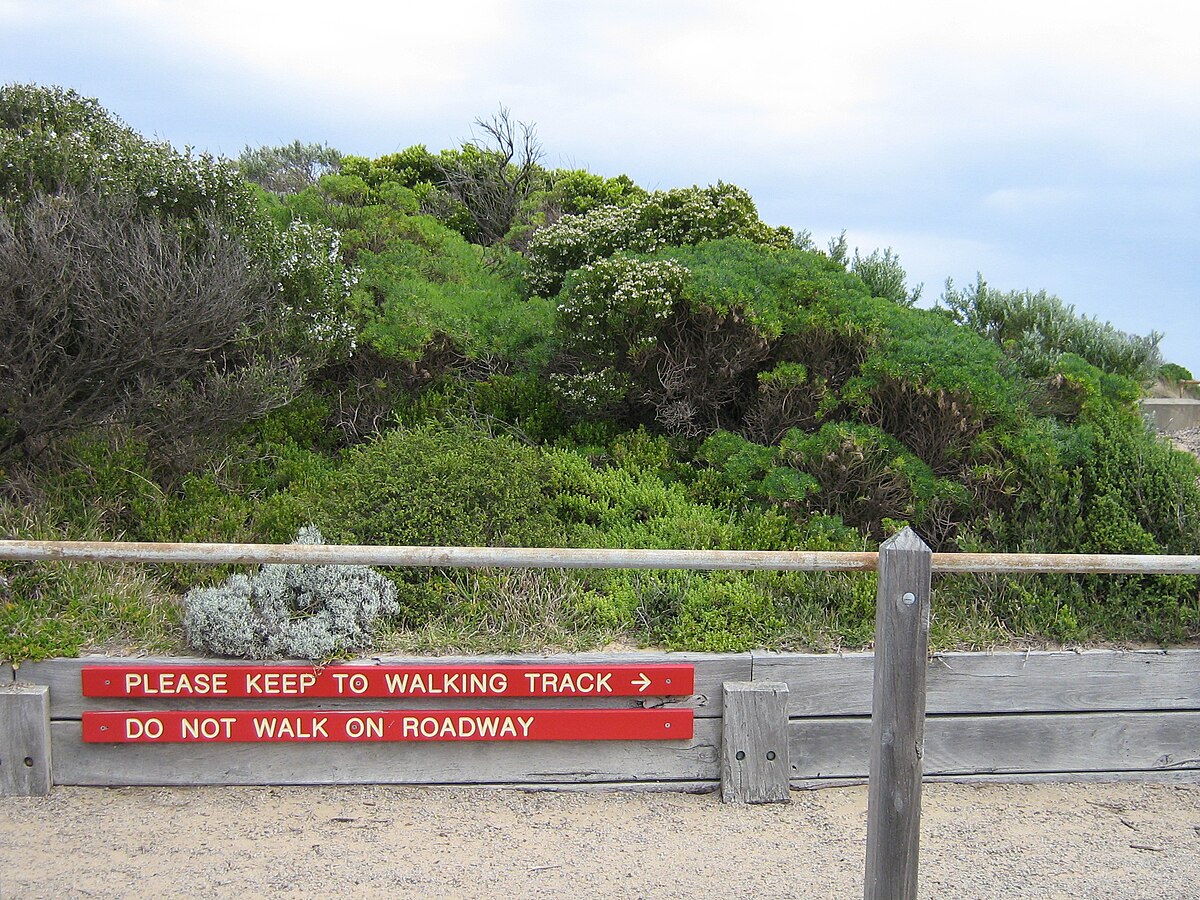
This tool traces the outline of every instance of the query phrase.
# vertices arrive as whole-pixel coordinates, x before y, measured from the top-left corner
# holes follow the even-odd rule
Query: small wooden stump
[[[781,682],[743,682],[723,684],[724,707],[721,774],[722,798],[723,802],[741,802],[754,804],[790,802],[790,763],[787,735],[787,710],[788,686]]]
[[[52,783],[49,706],[49,688],[44,685],[18,684],[0,685],[0,796],[47,796],[50,792]]]

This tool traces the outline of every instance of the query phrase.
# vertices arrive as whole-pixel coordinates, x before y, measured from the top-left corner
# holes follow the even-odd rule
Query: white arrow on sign
[[[645,692],[652,683],[652,680],[644,673],[639,673],[639,678],[630,680],[633,685],[640,685],[639,692]]]

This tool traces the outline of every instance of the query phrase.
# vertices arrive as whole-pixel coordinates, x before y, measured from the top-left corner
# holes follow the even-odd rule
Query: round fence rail
[[[816,571],[875,571],[880,557],[876,552],[592,549],[578,548],[451,547],[332,545],[44,541],[0,540],[0,561],[70,561],[134,563],[371,565],[407,567],[483,568],[650,569]],[[932,553],[932,573],[1034,574],[1039,573],[1136,574],[1147,575],[1200,574],[1200,556],[1157,555],[968,553]]]

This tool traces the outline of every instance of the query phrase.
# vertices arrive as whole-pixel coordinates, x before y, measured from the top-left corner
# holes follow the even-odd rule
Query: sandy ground
[[[794,793],[790,806],[723,806],[714,795],[627,793],[534,793],[358,786],[332,788],[56,789],[50,798],[0,800],[0,896],[4,899],[82,897],[610,897],[862,897],[867,788],[849,787]],[[1200,898],[1200,785],[927,785],[924,790],[920,896],[944,898]]]

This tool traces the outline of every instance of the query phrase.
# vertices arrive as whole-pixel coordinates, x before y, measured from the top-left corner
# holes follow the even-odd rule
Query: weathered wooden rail
[[[519,568],[822,571],[877,571],[880,556],[874,552],[659,550],[555,548],[378,546],[42,541],[0,540],[0,561],[57,561],[164,564],[295,564],[465,568]],[[1200,575],[1200,556],[1170,555],[931,553],[931,571],[935,574],[962,573],[1018,574],[1056,573],[1165,575],[1170,574]]]
[[[652,654],[491,658],[497,664],[690,662],[695,665],[695,694],[676,698],[617,697],[588,701],[591,706],[674,705],[695,711],[694,737],[687,741],[584,742],[572,744],[341,744],[335,752],[319,744],[85,744],[81,738],[81,714],[112,703],[82,696],[79,672],[104,658],[56,660],[0,667],[0,793],[44,793],[52,784],[310,784],[351,782],[648,788],[708,790],[721,783],[724,796],[760,802],[785,799],[787,788],[869,781],[866,897],[915,897],[922,779],[1084,780],[1126,778],[1200,781],[1200,650],[927,654],[932,573],[1200,574],[1200,556],[1162,556],[933,553],[908,530],[874,553],[394,547],[0,541],[0,560],[226,564],[304,563],[420,567],[604,568],[879,572],[876,652],[833,655],[755,653],[718,655]],[[277,701],[278,708],[363,709],[363,700]],[[174,700],[173,708],[214,710],[219,700]],[[405,699],[405,707],[447,707],[445,702]],[[127,710],[152,708],[151,700],[128,699]],[[378,657],[370,664],[431,663]],[[473,700],[471,707],[486,709],[498,700]],[[200,667],[212,660],[169,660]],[[520,708],[522,700],[504,700],[504,707]]]

